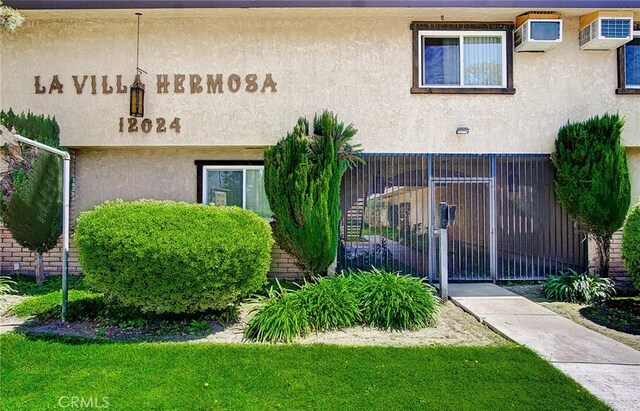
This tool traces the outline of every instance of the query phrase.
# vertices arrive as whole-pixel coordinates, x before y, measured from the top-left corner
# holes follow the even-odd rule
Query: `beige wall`
[[[616,96],[616,51],[580,52],[577,43],[579,14],[590,10],[563,10],[565,24],[564,43],[546,53],[515,53],[514,62],[515,95],[411,95],[411,32],[408,27],[412,20],[483,20],[514,20],[520,9],[478,9],[295,10],[268,10],[146,11],[142,20],[140,66],[150,73],[142,78],[147,86],[146,117],[181,118],[182,133],[118,133],[118,119],[128,115],[127,94],[75,94],[71,75],[108,75],[112,84],[116,74],[124,74],[125,84],[131,83],[135,65],[135,22],[133,11],[104,12],[26,13],[28,23],[15,34],[1,34],[0,107],[55,114],[61,126],[63,144],[70,146],[152,146],[271,145],[293,126],[297,117],[330,108],[360,130],[357,139],[368,152],[551,152],[558,128],[568,120],[582,120],[605,111],[621,113],[628,120],[624,138],[627,145],[640,147],[640,96]],[[277,93],[248,93],[196,94],[156,94],[155,74],[177,74],[258,74],[260,79],[271,72],[277,84]],[[34,76],[41,75],[44,84],[56,73],[64,85],[64,94],[34,95]],[[468,136],[455,136],[456,126],[466,125],[472,130]]]
[[[627,148],[627,155],[628,165],[630,173],[631,187],[631,206],[640,203],[640,148]]]
[[[76,210],[85,211],[106,200],[120,199],[133,200],[145,198],[152,199],[196,202],[196,171],[195,160],[249,160],[262,159],[262,150],[237,148],[218,149],[204,148],[83,148],[76,151],[77,169],[75,178]]]

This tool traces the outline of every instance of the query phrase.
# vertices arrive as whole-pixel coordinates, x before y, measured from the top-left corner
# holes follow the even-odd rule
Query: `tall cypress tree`
[[[606,114],[601,117],[593,117],[585,122],[569,123],[559,130],[552,159],[555,170],[555,190],[560,203],[597,244],[599,271],[602,276],[608,276],[609,266],[609,252],[612,235],[623,225],[630,203],[630,183],[625,150],[620,138],[625,122],[617,115]]]
[[[342,177],[348,166],[359,159],[356,155],[359,150],[349,143],[357,131],[352,125],[345,126],[330,112],[325,111],[321,116],[315,116],[311,136],[308,121],[301,117],[291,133],[265,152],[265,189],[274,217],[273,229],[276,240],[281,247],[296,258],[302,269],[311,275],[326,275],[328,269],[335,259],[337,253],[340,212],[340,188]]]
[[[62,203],[62,186],[61,161],[59,157],[51,153],[24,146],[5,145],[2,150],[8,169],[2,176],[0,183],[2,194],[0,198],[0,215],[4,224],[17,242],[35,253],[36,257],[36,281],[41,284],[44,280],[44,272],[43,253],[54,247],[61,233]],[[0,122],[9,129],[14,129],[20,134],[53,147],[59,148],[59,129],[55,119],[30,113],[17,115],[10,111],[0,113]]]

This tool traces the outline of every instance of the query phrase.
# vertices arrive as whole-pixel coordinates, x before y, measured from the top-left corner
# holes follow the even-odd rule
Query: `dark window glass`
[[[433,38],[425,37],[423,46],[424,48],[424,84],[429,85],[460,85],[460,42],[459,38]]]
[[[636,37],[630,42],[625,45],[625,70],[626,86],[640,87],[640,37]]]

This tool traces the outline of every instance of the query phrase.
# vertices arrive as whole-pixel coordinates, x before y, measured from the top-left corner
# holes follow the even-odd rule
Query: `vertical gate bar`
[[[400,157],[399,155],[395,155],[395,162],[394,175],[396,182],[395,184],[397,201],[400,201]],[[399,243],[400,241],[400,234],[399,230],[400,224],[400,204],[397,204],[396,212],[395,214],[396,222],[397,238],[395,241]],[[393,267],[395,271],[400,271],[400,260],[394,253],[393,263]]]
[[[353,179],[355,171],[350,173],[349,184],[349,198],[346,205],[345,210],[345,229],[344,233],[345,241],[345,246],[354,253],[353,257],[356,257],[355,261],[357,266],[357,250],[354,251],[349,241],[348,234],[348,228],[349,224],[348,220],[349,214],[349,210],[352,204],[353,200]]]
[[[536,192],[535,209],[536,209],[535,216],[535,221],[538,225],[536,228],[536,268],[534,274],[536,278],[540,278],[540,230],[542,221],[539,210],[540,193],[540,189],[539,162],[539,158],[535,158],[535,181],[536,187],[535,194]]]
[[[503,172],[503,164],[504,160],[503,156],[496,159],[496,185],[495,183],[496,191],[496,198],[498,194],[498,190],[500,190],[499,209],[499,228],[497,240],[499,240],[500,247],[500,255],[498,260],[497,269],[499,272],[499,278],[503,279],[504,275],[504,271],[503,256],[502,248],[504,247],[504,222],[503,207],[504,199],[503,201],[504,193],[503,187],[504,181],[502,176]],[[499,158],[500,168],[498,172],[497,168],[497,162]],[[495,228],[498,230],[498,227]]]
[[[428,179],[429,192],[428,195],[428,212],[429,228],[428,232],[429,236],[429,273],[430,281],[433,282],[435,277],[434,276],[434,241],[434,235],[433,235],[435,228],[433,222],[433,206],[434,188],[432,164],[432,154],[428,154],[427,157]]]
[[[366,186],[364,192],[364,199],[362,213],[362,222],[361,229],[359,233],[360,237],[360,241],[367,244],[367,247],[370,251],[370,246],[368,244],[365,239],[365,224],[368,232],[368,227],[371,225],[369,221],[367,221],[367,207],[369,207],[369,194],[371,191],[371,164],[368,160],[366,164],[367,168],[367,181]],[[368,254],[368,263],[370,267],[372,266],[371,259],[372,253],[370,252]],[[373,263],[375,265],[375,259]],[[375,215],[375,209],[374,212]]]
[[[557,232],[557,205],[554,191],[551,184],[549,184],[548,188],[550,200],[550,231],[549,229],[550,237],[550,270],[554,273],[558,273],[557,258],[556,240]],[[550,173],[549,178],[549,182],[553,182],[555,177],[550,160],[548,163]]]
[[[472,278],[479,277],[480,256],[479,247],[480,240],[479,209],[479,184],[471,182],[471,183],[475,188],[475,198],[474,205],[475,213],[474,230],[475,236],[474,241],[473,248],[475,252],[475,267],[472,263]],[[476,155],[472,160],[475,167],[474,177],[477,177],[479,174],[479,159]],[[473,258],[471,262],[474,262]]]
[[[548,193],[547,186],[549,185],[547,182],[547,163],[546,157],[542,164],[542,179],[543,185],[541,191],[544,190],[545,195],[543,200],[545,201],[542,205],[542,211],[544,224],[543,229],[544,229],[543,234],[543,271],[546,278],[549,274],[548,268],[551,266],[547,267],[547,257],[550,253],[550,240],[549,236],[550,224],[549,216],[547,212],[545,212],[545,204],[549,203],[551,199],[548,197]]]
[[[438,203],[441,201],[450,202],[449,195],[450,183],[448,179],[450,171],[450,165],[451,155],[444,155],[445,162],[444,177],[445,181],[444,186],[445,186],[444,195]],[[446,264],[448,268],[448,255],[444,257],[447,258],[447,261],[441,262],[440,263],[441,268],[443,264]],[[440,247],[443,247],[442,241],[442,237],[440,237]],[[455,275],[455,273],[448,272],[449,276]],[[441,259],[443,254],[440,253]],[[449,230],[446,227],[445,230]],[[448,240],[448,235],[447,238]]]
[[[345,223],[344,235],[345,247],[346,247],[353,252],[351,245],[348,240],[348,211],[351,206],[352,202],[353,190],[353,184],[354,172],[351,172],[349,176],[349,197],[346,201],[345,212],[345,219],[344,217]],[[357,250],[355,250],[355,256],[357,256]]]
[[[486,268],[485,248],[486,246],[486,218],[485,191],[486,189],[484,180],[478,180],[484,177],[485,156],[483,154],[476,156],[477,176],[475,181],[478,195],[477,201],[478,223],[478,243],[477,247],[478,253],[478,261],[477,276],[478,280],[486,280],[487,273]]]
[[[380,229],[377,227],[374,228],[374,243],[373,245],[375,250],[375,245],[378,241],[378,237],[381,233],[384,227],[383,222],[386,217],[383,214],[384,211],[386,214],[386,207],[384,207],[384,195],[386,191],[386,184],[387,180],[386,169],[383,165],[383,160],[387,157],[380,156],[376,162],[376,166],[378,167],[378,172],[380,179],[378,182],[379,185],[377,193],[378,193],[381,204],[381,210],[378,216],[378,224],[380,225]],[[379,255],[374,252],[374,261],[378,262]],[[380,258],[380,265],[382,260]]]
[[[522,274],[522,211],[521,213],[522,205],[522,186],[521,159],[518,157],[516,157],[517,161],[517,181],[518,185],[517,189],[518,195],[518,202],[516,210],[517,214],[517,220],[518,242],[518,278],[521,278]]]
[[[367,237],[365,238],[367,242],[367,246],[371,251],[371,245],[370,241],[371,235],[371,231],[373,231],[373,237],[375,242],[376,229],[379,222],[378,221],[379,206],[378,201],[380,201],[378,196],[379,186],[377,164],[377,157],[374,157],[372,166],[373,183],[370,187],[371,197],[375,200],[372,216],[373,228],[370,223],[367,232]],[[373,254],[374,265],[377,265],[376,256],[374,251]],[[371,164],[371,161],[368,162]]]
[[[497,263],[497,214],[496,205],[497,201],[496,178],[496,156],[492,155],[490,158],[490,186],[489,190],[490,200],[490,214],[491,218],[490,227],[490,256],[491,262],[490,273],[494,283],[498,280]]]
[[[419,235],[418,228],[423,227],[420,225],[420,219],[418,216],[418,191],[415,191],[415,189],[418,185],[418,156],[410,157],[413,161],[413,165],[409,164],[410,169],[412,166],[415,171],[415,175],[413,177],[413,184],[411,187],[411,202],[415,204],[415,221],[416,227],[415,234],[414,236],[412,228],[411,235],[411,244],[416,249],[410,248],[411,252],[415,259],[413,263],[413,267],[415,271],[417,276],[420,277],[420,259],[418,255],[418,251]],[[412,199],[415,193],[415,201]]]
[[[350,174],[351,170],[348,170],[343,177],[342,183],[343,189],[343,195],[341,196],[342,210],[341,209],[342,215],[342,219],[341,223],[343,232],[346,232],[346,206],[347,180]],[[347,246],[346,241],[343,240],[343,236],[341,236],[341,241],[344,246],[342,258],[342,262],[343,268],[346,268]]]
[[[487,230],[487,215],[489,210],[487,210],[487,190],[490,189],[490,183],[488,186],[486,182],[482,182],[482,195],[483,225],[483,251],[482,255],[483,261],[483,276],[486,280],[487,274],[491,275],[490,270],[490,262],[491,261],[487,261],[488,257],[486,252],[487,248],[490,250],[490,236]],[[487,156],[483,154],[482,159],[482,173],[483,179],[487,174],[486,165],[487,167]],[[486,246],[489,241],[489,247]],[[489,269],[489,273],[487,273],[487,269]],[[490,254],[488,259],[490,260]],[[490,219],[490,212],[489,217]]]
[[[529,184],[527,171],[528,165],[528,158],[523,158],[520,160],[524,163],[523,168],[524,190],[523,188],[524,194],[523,218],[524,244],[524,257],[525,261],[524,268],[524,279],[528,278],[529,250],[529,241],[528,241],[530,234],[528,229],[529,227],[529,198],[528,194]]]
[[[518,262],[516,256],[516,242],[517,234],[516,217],[517,203],[516,205],[517,196],[516,177],[517,179],[516,168],[516,158],[512,156],[511,160],[512,172],[511,176],[512,180],[512,186],[513,190],[512,194],[513,198],[512,205],[510,212],[511,212],[512,223],[511,232],[512,238],[510,239],[511,243],[511,253],[513,261],[513,270],[511,276],[513,278],[515,278],[517,274],[517,264]]]
[[[406,166],[406,156],[402,156],[402,168],[403,186],[402,184],[403,190],[403,196],[404,204],[402,212],[403,212],[402,224],[403,236],[403,244],[406,248],[407,243],[406,232],[407,218],[406,214],[407,214],[406,206],[407,208],[407,200],[406,196],[407,190],[406,175],[407,171]],[[403,257],[404,263],[404,271],[407,271],[407,261],[406,257]],[[408,272],[404,274],[409,274]]]
[[[456,254],[454,258],[454,263],[457,257],[457,262],[456,267],[452,269],[458,273],[462,273],[462,257],[460,254],[460,245],[461,241],[460,234],[460,221],[454,227],[455,251]],[[458,208],[458,213],[462,213],[462,204],[460,204],[460,191],[461,187],[464,187],[464,181],[462,184],[458,184],[456,194],[456,205]],[[462,156],[458,156],[456,166],[456,173],[459,178],[465,178],[460,172],[460,159],[464,159]]]
[[[406,166],[407,157],[402,155],[402,189],[403,187],[402,196],[402,201],[404,204],[402,207],[402,213],[404,216],[402,219],[402,239],[398,241],[401,244],[406,247],[407,241],[407,219],[406,215],[407,211],[406,209],[407,205],[407,164]],[[405,261],[404,267],[406,272],[406,248],[400,247],[400,255],[405,257],[399,262]]]
[[[468,220],[470,216],[467,210],[470,210],[468,201],[467,196],[468,187],[466,183],[463,187],[464,187],[464,209],[461,208],[460,212],[465,214],[464,231],[464,243],[460,245],[464,248],[464,274],[468,273],[468,248],[467,244],[468,238],[468,228],[470,225]],[[464,172],[465,180],[468,176],[467,167],[467,158],[463,157]],[[462,266],[461,269],[462,272]]]
[[[488,188],[487,184],[484,181],[481,185],[482,201],[482,243],[482,269],[483,271],[482,276],[485,280],[487,275],[487,270],[489,261],[487,261],[487,241],[489,238],[487,231],[487,194],[486,192]],[[482,177],[484,178],[486,174],[486,156],[482,154],[481,158],[482,164]]]
[[[558,254],[557,239],[559,230],[558,223],[558,211],[557,198],[556,200],[555,195],[550,186],[550,197],[552,197],[553,211],[553,221],[551,231],[550,231],[552,236],[553,242],[553,267],[554,273],[558,273]]]
[[[425,213],[425,204],[424,200],[425,182],[426,182],[428,187],[428,173],[426,181],[425,180],[424,154],[420,154],[420,162],[421,184],[420,183],[421,191],[422,214],[421,218],[423,221],[423,232],[422,234],[423,248],[421,252],[422,261],[423,277],[429,274],[427,270],[428,262],[428,258],[429,257],[425,258],[425,245],[424,243],[425,239],[424,237],[425,233],[424,229],[426,229],[427,236],[429,235],[430,225],[427,220],[427,225],[424,225]],[[427,256],[430,245],[429,237],[427,237],[427,245],[426,243]],[[429,278],[430,283],[432,278]],[[430,193],[427,191],[427,195]]]

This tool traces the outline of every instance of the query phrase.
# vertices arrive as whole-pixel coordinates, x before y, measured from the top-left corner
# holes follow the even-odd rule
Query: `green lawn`
[[[409,348],[314,346],[223,345],[182,343],[112,343],[7,334],[0,336],[1,397],[3,410],[32,410],[57,409],[59,399],[64,396],[61,405],[67,405],[71,396],[102,399],[106,396],[111,410],[208,410],[213,409],[250,410],[408,410],[413,409],[436,410],[598,410],[607,408],[584,390],[527,349],[517,346],[472,348],[466,347],[439,347]]]

